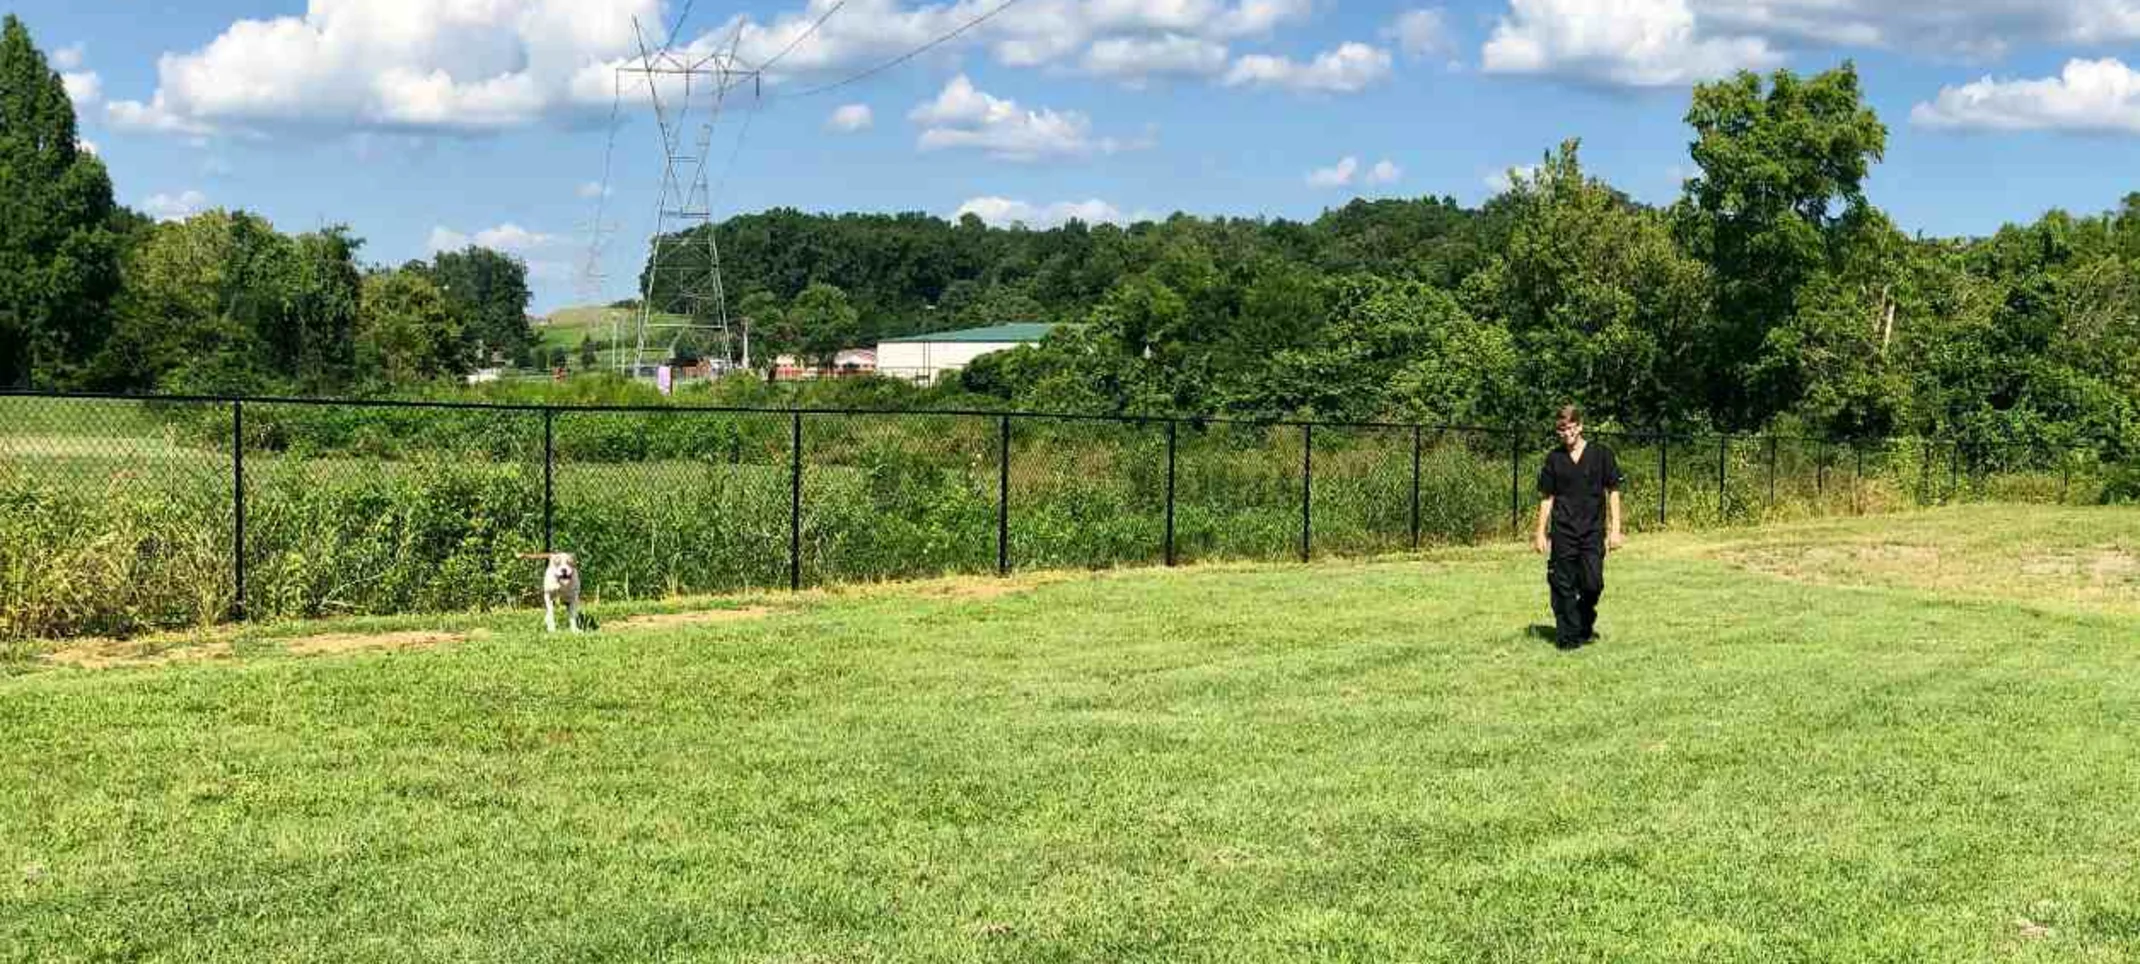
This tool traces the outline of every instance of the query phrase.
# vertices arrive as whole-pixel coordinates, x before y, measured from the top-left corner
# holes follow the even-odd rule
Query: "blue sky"
[[[680,37],[701,54],[729,49],[758,64],[787,49],[739,146],[740,104],[715,129],[716,210],[975,211],[992,220],[1120,219],[1167,211],[1307,217],[1355,196],[1453,195],[1472,204],[1491,194],[1494,177],[1575,136],[1592,170],[1648,202],[1671,200],[1689,169],[1683,116],[1690,84],[1742,67],[1816,70],[1853,58],[1892,138],[1870,191],[1907,231],[1981,234],[2054,207],[2097,212],[2140,184],[2140,77],[2124,60],[2140,38],[2140,0],[1490,0],[1386,4],[1339,0],[1024,0],[929,54],[824,96],[795,95],[885,61],[998,5],[994,0],[797,0],[739,6],[695,2]],[[540,312],[582,299],[619,64],[633,51],[633,15],[657,32],[682,12],[681,0],[197,0],[30,0],[12,5],[71,81],[87,137],[110,165],[121,201],[169,218],[212,205],[256,210],[290,231],[344,222],[367,240],[366,259],[390,264],[473,238],[515,251],[532,265]],[[625,98],[606,199],[605,299],[629,295],[652,220],[661,159],[646,97]]]

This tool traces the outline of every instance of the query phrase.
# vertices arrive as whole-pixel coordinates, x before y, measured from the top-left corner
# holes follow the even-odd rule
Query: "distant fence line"
[[[1377,554],[1518,535],[1537,500],[1531,481],[1552,436],[1517,427],[993,412],[492,403],[208,396],[138,396],[0,392],[0,637],[124,633],[234,619],[494,608],[530,603],[536,579],[519,552],[565,550],[579,555],[592,597],[614,599],[1048,567],[1088,567]],[[1631,531],[1874,512],[1961,500],[2092,502],[2101,494],[2105,468],[2092,451],[1897,438],[1830,440],[1774,435],[1590,432],[1620,455]]]

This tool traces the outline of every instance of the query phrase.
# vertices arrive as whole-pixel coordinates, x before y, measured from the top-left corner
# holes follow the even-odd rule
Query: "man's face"
[[[1573,449],[1581,439],[1583,428],[1580,422],[1558,423],[1555,430],[1565,448]]]

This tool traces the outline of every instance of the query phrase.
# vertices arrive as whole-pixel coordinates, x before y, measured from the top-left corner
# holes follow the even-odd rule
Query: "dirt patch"
[[[1809,579],[1854,573],[1899,571],[1922,573],[1937,569],[1940,563],[1940,552],[1936,547],[1899,544],[1870,544],[1849,546],[1773,547],[1751,548],[1720,553],[1723,560],[1750,570],[1797,579]]]
[[[2023,575],[2045,577],[2080,577],[2099,583],[2117,583],[2140,581],[2140,557],[2117,549],[2099,549],[2094,550],[2042,553],[2023,557],[2021,568]]]
[[[762,619],[773,615],[778,611],[764,607],[748,607],[740,609],[641,615],[620,620],[615,625],[621,629],[654,628],[715,624]]]
[[[317,635],[284,641],[284,648],[290,655],[305,656],[338,655],[354,652],[401,650],[432,647],[448,643],[463,642],[474,634],[419,630],[369,634],[350,633]]]
[[[914,595],[930,598],[965,600],[989,600],[1030,591],[1034,586],[998,581],[924,585],[918,588]]]
[[[64,647],[42,654],[39,659],[58,665],[94,670],[148,667],[234,658],[231,643],[224,641],[157,649],[152,644],[100,639],[74,641]]]

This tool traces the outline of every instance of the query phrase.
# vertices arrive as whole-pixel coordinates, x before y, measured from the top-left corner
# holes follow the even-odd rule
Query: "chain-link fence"
[[[542,564],[522,557],[555,549],[579,556],[589,598],[624,599],[966,573],[1368,555],[1529,535],[1538,503],[1536,477],[1550,434],[1492,428],[976,413],[896,413],[653,407],[561,407],[241,398],[142,398],[0,394],[0,638],[134,632],[225,620],[483,609],[534,603]],[[1597,432],[1622,466],[1624,526],[1637,533],[1881,512],[1964,501],[2095,503],[2117,494],[2125,477],[2087,451],[2031,446],[1969,446],[1917,439],[1842,441]]]

